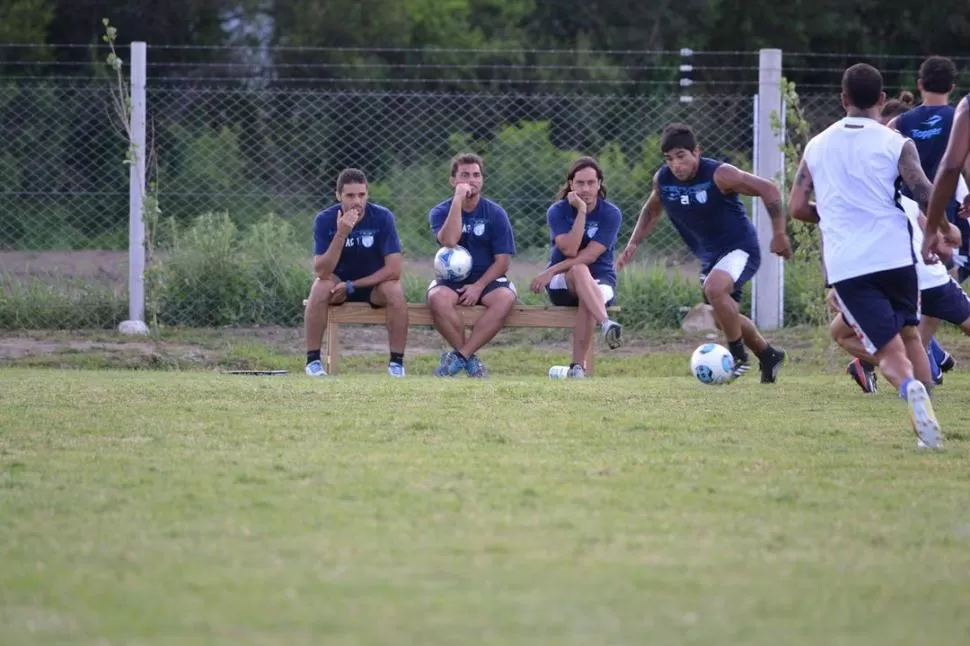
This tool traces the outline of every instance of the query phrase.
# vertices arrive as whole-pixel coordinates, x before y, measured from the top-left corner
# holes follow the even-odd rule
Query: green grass
[[[970,378],[952,372],[938,392],[937,407],[947,435],[945,452],[919,452],[906,423],[905,405],[889,392],[865,398],[846,379],[795,363],[773,388],[747,378],[728,387],[705,387],[683,376],[643,377],[683,374],[684,356],[602,360],[603,373],[619,376],[570,382],[528,376],[441,380],[418,376],[400,382],[365,372],[381,360],[362,361],[361,372],[319,381],[302,377],[239,377],[195,372],[2,369],[0,373],[0,641],[4,644],[644,644],[963,644],[970,629],[966,604],[970,554],[970,462],[964,421]],[[541,374],[548,356],[521,354],[520,370]]]

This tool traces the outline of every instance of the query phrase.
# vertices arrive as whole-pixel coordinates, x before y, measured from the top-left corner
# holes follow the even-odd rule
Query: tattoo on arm
[[[933,186],[923,171],[915,145],[911,140],[907,140],[902,148],[899,160],[899,172],[903,181],[910,190],[915,200],[923,211],[926,212]]]
[[[771,220],[783,219],[784,217],[781,200],[780,199],[764,205]]]
[[[799,168],[795,178],[795,185],[807,192],[813,190],[813,183],[807,172],[805,170],[804,162]]]

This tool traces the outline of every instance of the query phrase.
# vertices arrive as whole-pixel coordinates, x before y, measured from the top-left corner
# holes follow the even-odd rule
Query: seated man
[[[621,344],[621,325],[608,317],[607,309],[615,299],[616,279],[613,258],[622,216],[618,207],[606,199],[602,171],[594,159],[583,156],[571,165],[564,185],[559,192],[559,200],[550,206],[547,215],[552,245],[549,267],[532,281],[531,289],[537,293],[545,287],[554,306],[578,306],[579,312],[573,334],[572,360],[566,377],[585,378],[586,372],[585,359],[593,341],[593,325],[598,324],[609,347],[616,348]]]
[[[305,330],[307,350],[306,373],[314,377],[327,376],[321,361],[322,338],[327,326],[329,307],[349,302],[365,302],[376,308],[385,308],[390,354],[387,373],[393,377],[405,377],[404,356],[408,325],[408,308],[400,280],[402,265],[401,249],[393,213],[382,206],[368,202],[367,181],[364,173],[356,169],[345,169],[338,177],[335,190],[338,202],[319,213],[314,221],[314,272],[316,276],[305,308]]]
[[[461,153],[452,160],[450,181],[455,195],[430,209],[429,221],[438,243],[444,247],[464,246],[472,256],[472,271],[462,282],[436,280],[429,284],[427,300],[435,328],[453,349],[442,355],[440,365],[435,371],[435,376],[454,376],[464,370],[471,377],[487,377],[487,370],[476,353],[500,331],[517,298],[514,285],[506,276],[515,247],[511,224],[505,210],[495,202],[482,197],[483,161],[478,155]],[[474,325],[471,335],[466,338],[464,322],[457,306],[483,305],[486,310]]]

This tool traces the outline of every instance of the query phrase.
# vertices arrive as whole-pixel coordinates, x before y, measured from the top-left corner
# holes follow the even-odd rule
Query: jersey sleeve
[[[392,212],[387,211],[385,216],[384,221],[380,234],[380,248],[383,255],[386,256],[397,253],[401,253],[401,246],[399,236],[396,225],[396,220]]]
[[[335,227],[329,223],[329,218],[322,213],[316,217],[314,224],[314,255],[321,255],[326,252],[334,237],[335,231]]]
[[[446,220],[450,206],[450,202],[446,202],[442,204],[438,204],[429,211],[429,222],[432,233],[436,236],[443,226]]]
[[[571,231],[573,223],[569,217],[570,206],[566,202],[558,201],[550,206],[547,212],[547,222],[550,232],[550,238],[553,244],[557,236],[567,234]]]
[[[505,210],[500,207],[496,207],[492,217],[492,250],[494,255],[505,254],[514,255],[516,251],[513,232],[510,220]]]

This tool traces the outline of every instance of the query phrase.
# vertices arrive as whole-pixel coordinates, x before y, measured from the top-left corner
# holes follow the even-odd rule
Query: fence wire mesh
[[[406,285],[410,300],[421,300],[436,246],[426,221],[429,208],[449,196],[449,159],[458,152],[473,151],[485,157],[485,195],[505,207],[513,223],[518,253],[511,272],[524,302],[544,302],[523,287],[545,266],[549,244],[545,215],[573,158],[590,153],[603,165],[609,199],[619,205],[624,217],[618,248],[627,240],[661,159],[659,132],[672,120],[693,125],[705,154],[751,169],[753,139],[753,96],[746,92],[698,93],[687,103],[670,90],[643,95],[615,92],[545,94],[508,91],[415,91],[368,88],[205,85],[187,80],[153,84],[149,67],[148,118],[153,160],[149,179],[156,188],[160,217],[148,221],[147,315],[150,324],[200,327],[230,325],[299,325],[310,278],[313,215],[333,202],[335,177],[345,167],[361,168],[370,177],[370,198],[395,212],[406,259]],[[128,166],[109,91],[110,81],[0,79],[0,274],[0,329],[111,328],[127,317]],[[695,265],[674,230],[664,221],[640,253],[641,265],[618,286],[628,324],[677,326],[682,311],[699,300]],[[837,96],[801,97],[811,123],[824,126],[839,116]]]

